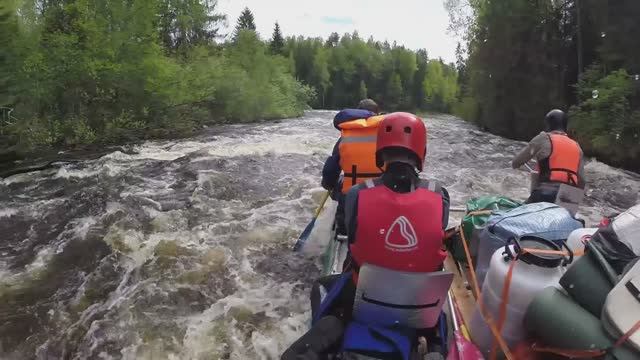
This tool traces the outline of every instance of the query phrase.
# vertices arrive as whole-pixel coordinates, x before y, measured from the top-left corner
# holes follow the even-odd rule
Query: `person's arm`
[[[323,167],[322,174],[322,179],[321,184],[324,189],[329,190],[335,189],[338,183],[341,171],[340,162],[339,148],[340,140],[338,140],[335,145],[332,152],[331,156],[327,158]]]
[[[538,159],[538,154],[542,148],[542,144],[546,139],[548,142],[548,137],[545,133],[541,133],[535,137],[529,142],[525,148],[520,151],[512,160],[512,169],[518,169],[529,161],[535,158]]]

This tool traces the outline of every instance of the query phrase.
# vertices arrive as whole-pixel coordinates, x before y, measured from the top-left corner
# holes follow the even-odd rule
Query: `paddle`
[[[537,173],[537,171],[536,171],[527,163],[525,163],[524,166],[530,173]]]
[[[293,248],[293,251],[297,252],[301,250],[307,240],[313,229],[315,225],[317,219],[330,195],[330,191],[327,191],[323,197],[319,206],[312,220],[306,227],[297,240]]]

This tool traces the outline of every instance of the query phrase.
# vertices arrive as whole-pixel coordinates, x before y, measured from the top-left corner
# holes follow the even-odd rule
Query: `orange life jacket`
[[[352,186],[363,182],[370,178],[375,178],[381,176],[381,171],[376,165],[375,159],[377,131],[379,123],[384,119],[383,114],[365,119],[359,119],[346,122],[339,125],[341,132],[341,139],[339,144],[340,166],[344,173],[344,178],[342,186],[342,191],[345,195]]]
[[[581,187],[583,183],[578,174],[580,166],[582,152],[578,143],[571,139],[565,134],[560,134],[548,133],[551,144],[551,155],[546,159],[539,161],[540,180],[543,182],[558,182],[572,185],[577,187]]]

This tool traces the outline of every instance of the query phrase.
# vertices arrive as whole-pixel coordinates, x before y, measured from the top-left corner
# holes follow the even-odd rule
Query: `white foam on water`
[[[309,309],[286,318],[283,323],[280,316],[274,309],[278,307],[288,307],[291,303],[294,284],[261,283],[258,287],[254,284],[242,286],[237,293],[220,300],[204,312],[192,317],[183,341],[183,351],[179,357],[185,359],[194,359],[209,358],[215,354],[230,353],[232,359],[276,359],[285,349],[286,343],[291,342],[305,331],[308,321]],[[262,313],[267,323],[256,324],[249,343],[245,342],[245,335],[234,317],[233,310],[240,311],[246,316]],[[306,303],[306,293],[303,298],[294,299],[301,303]],[[216,342],[216,337],[226,339],[225,343]],[[298,309],[291,309],[292,313]]]
[[[101,172],[97,169],[73,169],[68,166],[61,166],[58,170],[54,177],[59,178],[69,179],[74,178],[83,178],[92,177],[97,175]]]
[[[224,142],[217,146],[207,149],[208,155],[229,157],[234,156],[246,156],[253,155],[260,156],[268,154],[273,154],[277,155],[284,154],[293,154],[310,155],[320,151],[325,151],[328,145],[326,141],[306,139],[298,136],[272,134],[262,136],[262,139],[257,139],[253,137],[229,144],[224,144]]]
[[[38,251],[33,261],[25,266],[22,270],[9,270],[5,268],[0,269],[0,287],[14,288],[13,290],[29,285],[31,280],[38,278],[41,272],[45,271],[55,253],[55,248],[52,246],[46,246]]]
[[[119,269],[125,269],[115,290],[87,308],[65,336],[91,349],[90,357],[119,359],[277,359],[286,348],[308,329],[310,317],[307,288],[320,271],[314,272],[314,257],[322,252],[329,239],[336,203],[330,200],[318,219],[305,249],[306,256],[296,260],[309,265],[304,274],[280,274],[291,269],[302,271],[302,265],[274,263],[288,258],[280,253],[273,259],[262,257],[281,248],[288,252],[297,235],[311,219],[324,191],[318,186],[322,163],[340,134],[330,125],[333,111],[308,113],[304,119],[290,122],[225,126],[222,132],[212,137],[173,141],[150,141],[135,147],[137,154],[130,155],[117,151],[96,160],[82,163],[83,169],[66,166],[51,173],[28,174],[9,181],[21,181],[32,187],[52,174],[57,178],[77,181],[94,176],[111,176],[124,191],[110,195],[104,214],[72,220],[64,233],[39,250],[31,270],[46,269],[52,253],[61,248],[69,238],[85,238],[96,223],[108,218],[120,219],[120,210],[126,217],[106,226],[104,241],[118,251]],[[451,116],[429,115],[426,120],[429,130],[429,151],[424,177],[447,181],[442,184],[450,191],[453,206],[463,206],[470,197],[499,193],[523,201],[528,195],[529,178],[525,172],[510,169],[508,160],[523,144],[483,133],[476,128]],[[243,192],[241,198],[215,198],[229,175],[214,169],[195,170],[195,179],[183,179],[180,174],[192,174],[199,161],[226,158],[233,173],[247,161],[233,157],[251,157],[268,182],[253,196]],[[212,290],[208,285],[186,283],[195,294],[203,291],[213,303],[204,310],[175,309],[176,303],[154,304],[174,287],[185,286],[182,279],[173,278],[175,272],[197,270],[215,265],[222,258],[227,271],[212,271],[210,276],[224,279],[226,284]],[[29,194],[13,194],[18,204],[4,207],[9,214],[0,218],[10,222],[12,216],[30,213],[36,218],[69,199],[61,198],[44,201],[31,201]],[[587,171],[605,183],[611,179],[631,191],[639,185],[637,178],[596,161],[589,161]],[[167,273],[155,274],[156,248],[163,241],[169,243],[168,252],[177,244],[181,251],[196,255],[177,256]],[[158,333],[144,319],[146,306],[166,306],[169,315],[158,315],[176,329]],[[188,205],[172,210],[162,209],[162,202],[174,200],[174,183],[193,181],[195,188],[192,194],[180,193],[180,200],[188,196]],[[295,169],[284,166],[274,174],[259,166],[262,160],[270,165],[288,153],[304,159]],[[590,218],[611,209],[602,200],[595,200],[596,206],[580,210]],[[0,269],[1,281],[26,279],[7,272],[4,264]],[[244,191],[242,178],[237,178],[228,190]],[[114,357],[107,354],[114,342],[121,347]],[[461,214],[451,213],[450,225],[459,224]],[[175,160],[188,155],[190,163]],[[273,273],[264,271],[265,266],[274,266]],[[152,173],[143,170],[152,163]],[[595,189],[594,194],[600,196],[604,190]],[[143,314],[132,308],[141,305]],[[47,346],[39,347],[45,355]]]
[[[97,223],[97,218],[93,217],[85,217],[81,218],[75,219],[71,222],[73,225],[73,231],[77,238],[84,239],[87,235],[92,226]]]
[[[41,181],[41,177],[47,173],[52,171],[50,170],[42,170],[38,171],[35,171],[27,173],[18,174],[7,177],[1,180],[2,184],[7,185],[36,181]]]
[[[172,143],[168,144],[155,142],[148,142],[135,148],[137,154],[131,156],[132,159],[146,159],[168,161],[175,160],[186,155],[200,150],[208,146],[208,143],[204,142],[190,141],[185,141],[177,143]]]
[[[18,214],[19,210],[15,208],[14,208],[6,207],[8,208],[4,208],[0,209],[0,218],[11,217],[14,215]]]

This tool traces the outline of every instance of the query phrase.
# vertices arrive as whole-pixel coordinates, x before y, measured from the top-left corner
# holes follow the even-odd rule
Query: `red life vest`
[[[350,253],[357,266],[366,263],[399,271],[422,272],[431,272],[439,270],[446,256],[446,251],[442,249],[444,234],[442,226],[443,210],[442,195],[428,189],[430,183],[423,183],[411,193],[397,193],[383,185],[373,186],[372,181],[366,181],[368,188],[358,191],[357,227],[354,241],[350,246]]]
[[[581,160],[581,149],[577,142],[571,139],[565,134],[560,134],[548,133],[551,144],[551,154],[548,158],[544,159],[539,162],[540,180],[544,182],[558,182],[576,186],[582,186],[582,179],[580,179],[578,174]]]

